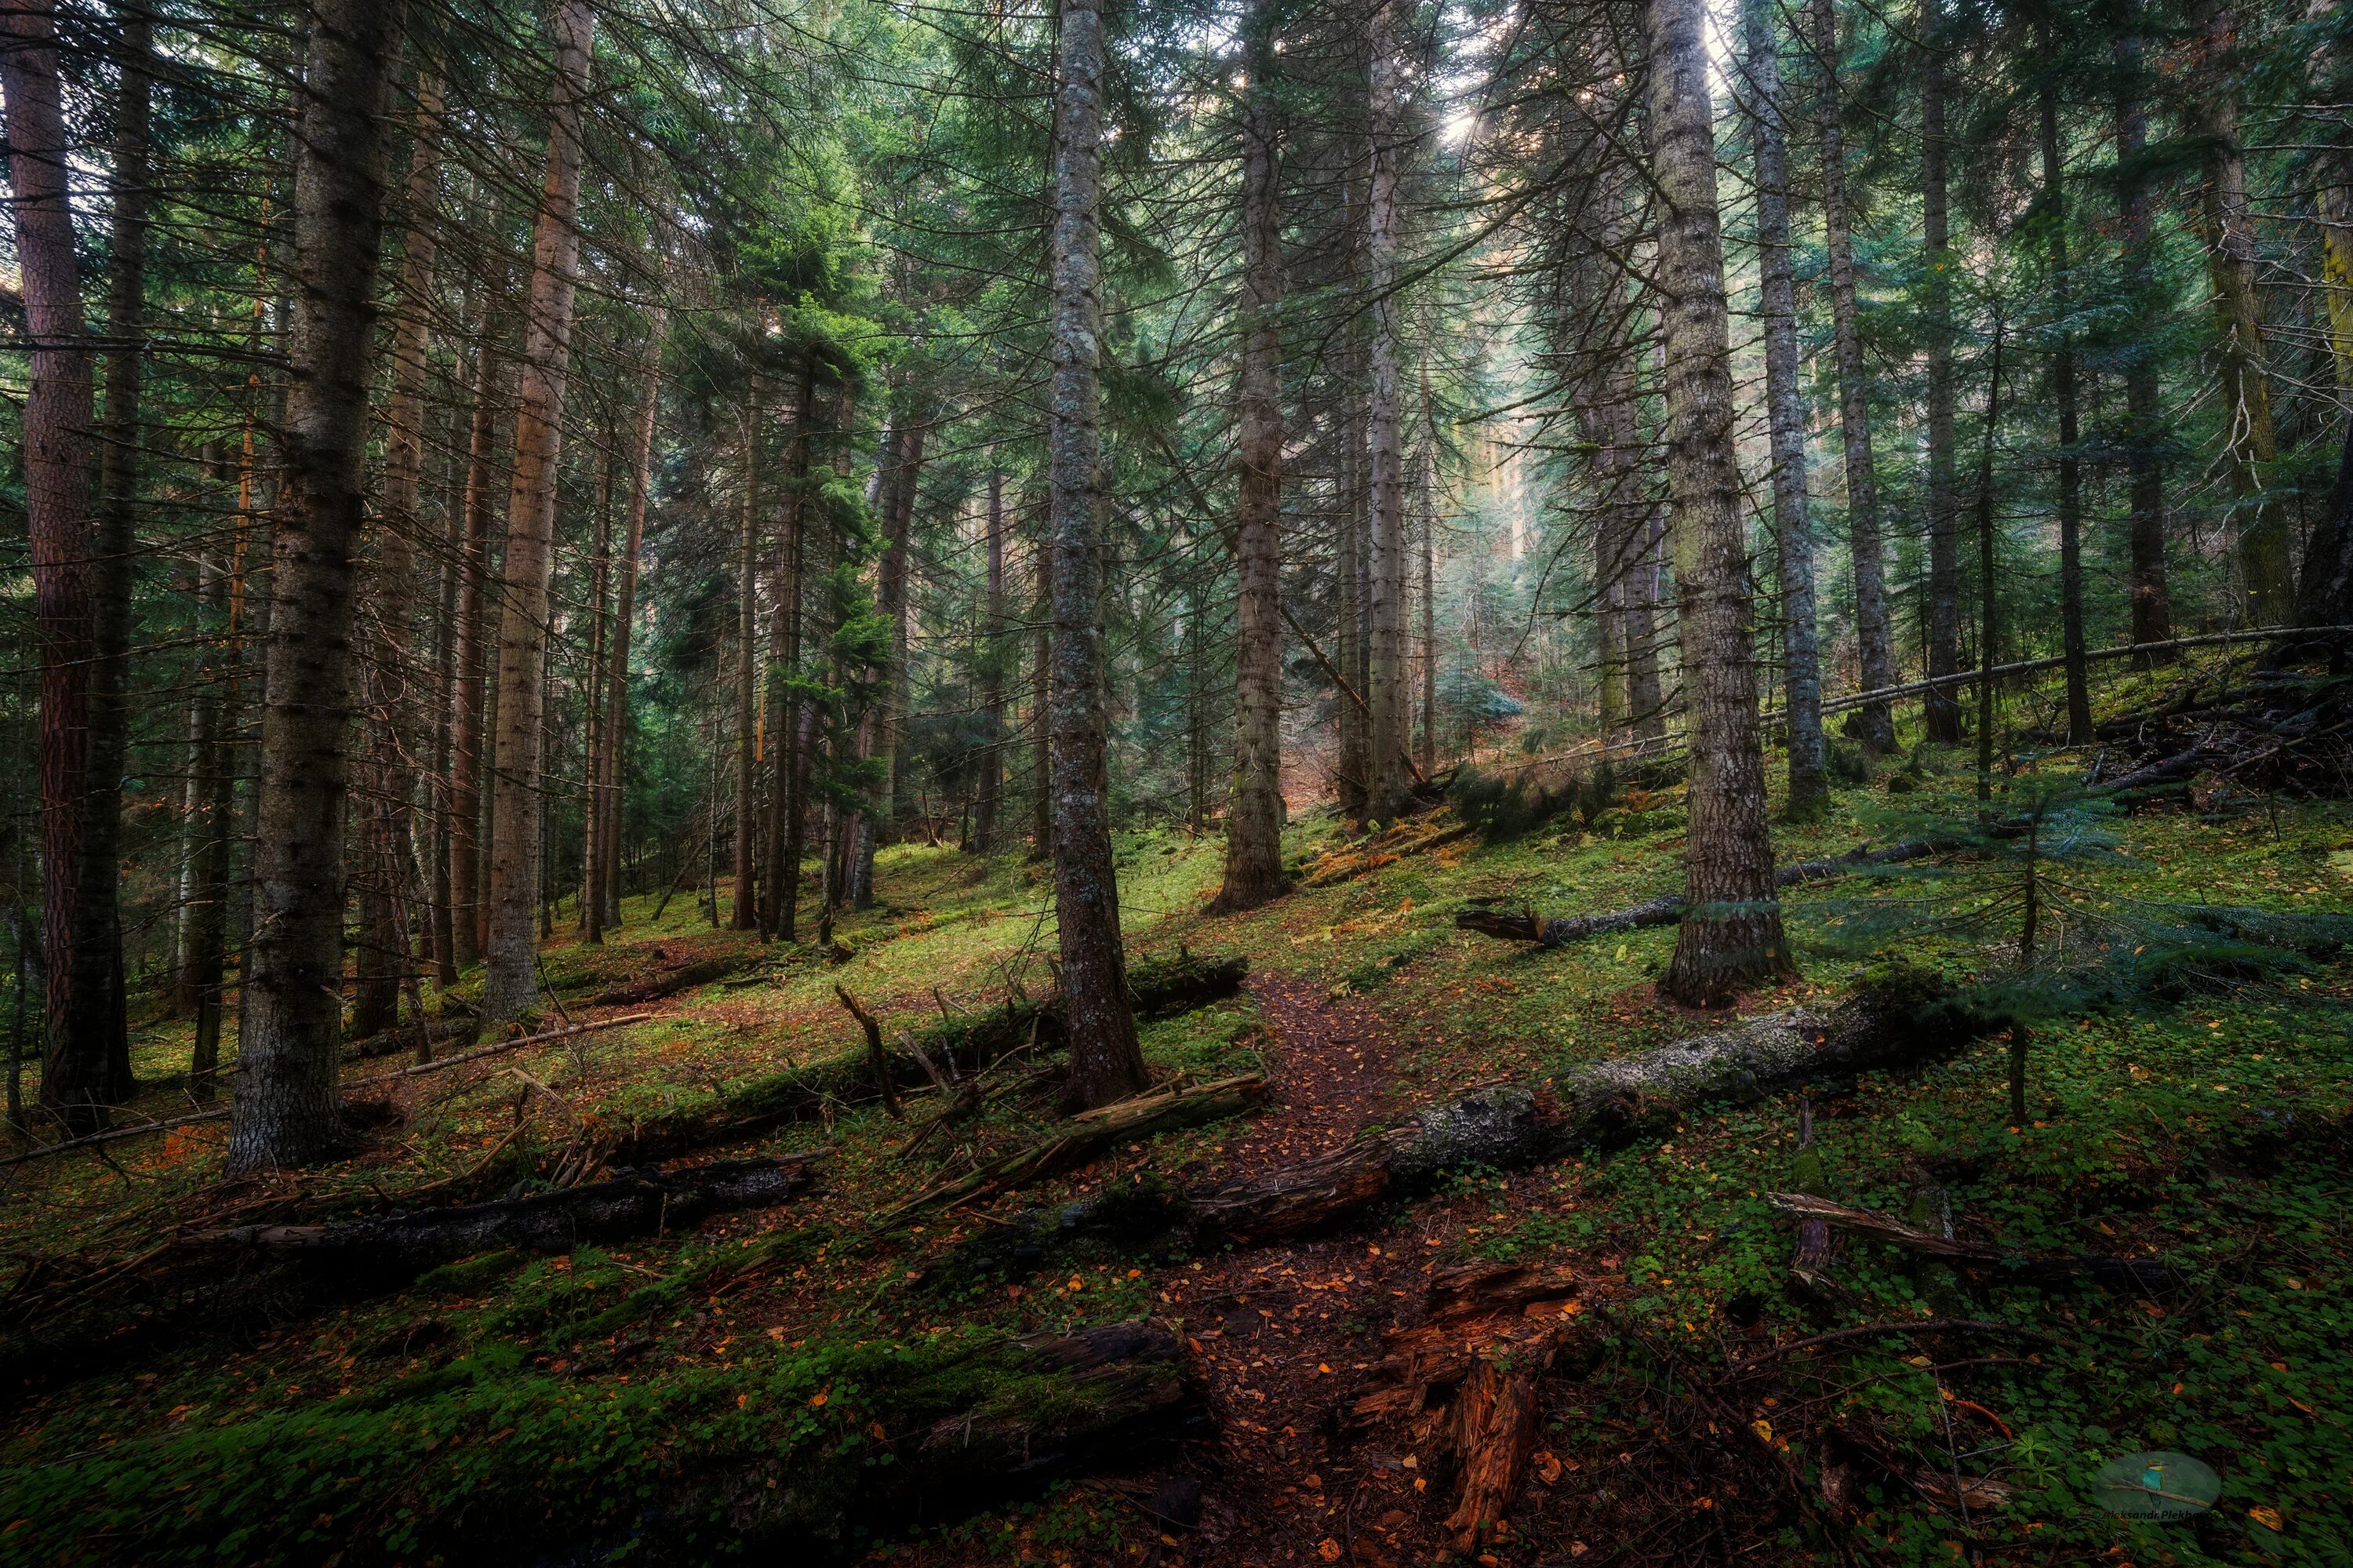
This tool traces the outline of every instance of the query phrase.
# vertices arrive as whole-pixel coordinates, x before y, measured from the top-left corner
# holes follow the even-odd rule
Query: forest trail
[[[1436,1489],[1415,1489],[1423,1478],[1410,1456],[1390,1450],[1395,1432],[1343,1433],[1340,1422],[1381,1356],[1380,1339],[1402,1308],[1419,1300],[1428,1263],[1451,1228],[1441,1206],[1424,1203],[1413,1212],[1409,1227],[1299,1238],[1219,1254],[1169,1285],[1170,1312],[1182,1319],[1218,1436],[1203,1494],[1199,1540],[1212,1563],[1352,1561],[1379,1566],[1440,1545],[1434,1528],[1451,1501]],[[1229,1146],[1220,1176],[1250,1178],[1337,1150],[1369,1125],[1413,1103],[1395,1091],[1411,1081],[1396,1069],[1406,1044],[1401,1030],[1360,997],[1332,995],[1309,977],[1261,971],[1248,984],[1268,1032],[1275,1104]]]

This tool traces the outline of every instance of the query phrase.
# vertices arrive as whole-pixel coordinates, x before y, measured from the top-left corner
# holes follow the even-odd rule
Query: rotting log
[[[1681,894],[1672,894],[1616,912],[1576,917],[1540,917],[1530,908],[1515,914],[1488,906],[1465,909],[1455,916],[1455,927],[1511,940],[1532,942],[1549,948],[1598,936],[1680,923],[1687,905]],[[1778,869],[1774,879],[1780,888],[1834,879],[1863,870],[1921,859],[1936,853],[1939,846],[1926,841],[1910,841],[1875,850],[1864,846],[1843,855],[1799,863]]]
[[[784,1125],[821,1116],[828,1106],[849,1107],[876,1100],[876,1068],[863,1048],[799,1068],[754,1078],[726,1090],[711,1105],[649,1117],[620,1130],[613,1147],[616,1160],[638,1162],[755,1138]],[[969,1078],[1010,1056],[1062,1049],[1066,1044],[1058,997],[1040,1001],[1017,998],[976,1014],[929,1024],[916,1038],[917,1050]],[[1173,1016],[1236,994],[1249,970],[1246,958],[1204,959],[1180,949],[1177,958],[1140,962],[1129,969],[1130,989],[1139,1018]],[[886,1053],[894,1088],[927,1087],[933,1076],[914,1054]]]
[[[1243,1114],[1262,1105],[1268,1097],[1268,1084],[1262,1075],[1243,1075],[1186,1087],[1157,1090],[1089,1110],[1070,1118],[1070,1129],[1054,1138],[996,1158],[970,1172],[935,1185],[891,1212],[892,1219],[927,1211],[947,1210],[1020,1188],[1085,1165],[1117,1144]]]
[[[728,1161],[681,1171],[638,1170],[592,1184],[494,1202],[406,1212],[379,1218],[315,1225],[265,1224],[240,1227],[219,1234],[220,1242],[295,1258],[315,1270],[371,1279],[406,1277],[448,1260],[498,1248],[515,1247],[562,1253],[584,1243],[604,1242],[687,1227],[717,1213],[779,1205],[813,1184],[818,1154],[805,1154],[784,1159]]]
[[[1877,1212],[1842,1204],[1806,1193],[1777,1192],[1767,1195],[1776,1207],[1805,1223],[1816,1223],[1886,1242],[1915,1254],[1944,1258],[1999,1278],[2040,1283],[2087,1277],[2113,1289],[2159,1290],[2179,1287],[2180,1274],[2163,1261],[2096,1255],[2027,1255],[1983,1243],[1967,1241],[1920,1229]]]

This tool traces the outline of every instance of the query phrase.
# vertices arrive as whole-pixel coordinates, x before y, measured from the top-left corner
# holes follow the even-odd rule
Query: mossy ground
[[[1430,1256],[1548,1257],[1624,1277],[1602,1360],[1549,1396],[1550,1446],[1569,1478],[1530,1497],[1514,1533],[1480,1547],[1500,1562],[1641,1560],[1713,1549],[1703,1496],[1758,1560],[2353,1562],[2353,1185],[2343,1120],[2353,1103],[2352,970],[2340,959],[2287,982],[2069,1020],[2040,1031],[2030,1066],[2031,1125],[2011,1127],[1998,1043],[1905,1081],[1873,1077],[1819,1105],[1820,1186],[1840,1201],[1909,1214],[1934,1187],[1962,1230],[2019,1250],[2162,1255],[2190,1285],[2145,1298],[2084,1287],[1962,1289],[1946,1273],[1876,1245],[1844,1244],[1834,1266],[1848,1299],[1818,1317],[1784,1289],[1793,1238],[1763,1195],[1795,1183],[1794,1101],[1691,1118],[1673,1139],[1594,1163],[1465,1179],[1416,1213],[1389,1215]],[[991,1336],[1162,1312],[1200,1326],[1182,1261],[1113,1251],[1056,1277],[1006,1280],[927,1266],[987,1222],[966,1214],[877,1233],[871,1217],[936,1176],[944,1144],[907,1159],[903,1126],[850,1108],[757,1146],[832,1150],[824,1192],[784,1209],[565,1258],[495,1257],[438,1271],[401,1294],[223,1336],[201,1328],[19,1404],[0,1447],[0,1558],[28,1562],[454,1562],[507,1534],[654,1550],[653,1518],[696,1558],[737,1542],[745,1475],[796,1474],[811,1499],[881,1455],[856,1417],[883,1400],[935,1401],[959,1351]],[[1681,837],[1667,810],[1620,816],[1620,837],[1556,822],[1498,846],[1464,839],[1235,918],[1200,913],[1218,878],[1218,842],[1148,832],[1121,839],[1124,916],[1136,949],[1234,953],[1377,1019],[1398,1107],[1473,1083],[1534,1078],[1704,1027],[1651,991],[1676,936],[1663,927],[1546,953],[1455,931],[1451,916],[1471,896],[1503,896],[1551,913],[1617,908],[1675,885]],[[690,948],[740,949],[738,974],[649,1005],[649,1022],[409,1084],[404,1120],[354,1160],[301,1180],[314,1204],[375,1198],[464,1171],[528,1114],[553,1145],[578,1118],[693,1106],[731,1082],[849,1050],[858,1038],[831,990],[845,985],[896,1028],[1050,983],[1050,892],[1037,864],[902,846],[881,857],[884,908],[844,922],[842,964],[716,932],[684,895],[653,925],[642,900],[602,953],[556,943],[548,972],[567,1005]],[[2003,1321],[2063,1337],[1972,1350],[1986,1364],[1937,1370],[1904,1340],[1855,1340],[1789,1366],[1767,1405],[1735,1413],[1771,1425],[1805,1485],[1826,1423],[1866,1421],[1931,1461],[2007,1480],[2011,1501],[1964,1522],[1910,1490],[1867,1494],[1850,1525],[1786,1499],[1716,1497],[1656,1419],[1672,1387],[1775,1339],[1924,1314]],[[2335,911],[2353,903],[2353,811],[2327,804],[2263,804],[2219,819],[2157,810],[2123,824],[2130,863],[2099,873],[2114,895]],[[216,1127],[14,1172],[0,1235],[12,1257],[128,1255],[183,1225],[289,1190],[219,1183]],[[1170,1548],[1111,1494],[1082,1490],[931,1531],[837,1542],[924,1560],[1135,1561],[1145,1550],[1220,1562],[1282,1563],[1346,1533],[1293,1488],[1282,1518]],[[1284,1072],[1282,1025],[1250,995],[1145,1027],[1155,1073]],[[2182,1523],[2123,1520],[2089,1506],[2089,1477],[2107,1457],[2179,1447],[2222,1471],[2222,1503]],[[1152,1174],[1178,1182],[1221,1170],[1232,1126],[1174,1133],[1042,1190],[1046,1200]],[[1848,850],[1883,785],[1844,792],[1828,821],[1781,835],[1787,860]],[[1048,1097],[994,1101],[965,1148],[993,1152],[1042,1133]],[[1372,1561],[1432,1552],[1435,1491],[1403,1525],[1354,1520]],[[1992,937],[1921,937],[1905,953],[1965,976],[2005,961]],[[159,1018],[142,1026],[138,1064],[153,1078],[178,1068],[186,1026]],[[1853,965],[1810,954],[1803,979],[1749,1005],[1834,996]],[[1364,1362],[1395,1301],[1327,1316]],[[1339,826],[1320,815],[1293,825],[1286,847],[1301,862],[1334,850]],[[1271,1453],[1332,1467],[1321,1436],[1289,1430]]]

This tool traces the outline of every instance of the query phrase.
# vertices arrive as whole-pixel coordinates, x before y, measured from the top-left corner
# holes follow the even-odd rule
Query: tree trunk
[[[2353,421],[2348,424],[2336,484],[2307,545],[2299,586],[2298,625],[2308,628],[2353,626]],[[2327,658],[2333,674],[2353,673],[2353,634],[2340,630],[2306,637],[2282,639],[2275,661]]]
[[[737,661],[734,792],[733,886],[730,925],[735,930],[755,929],[759,925],[756,881],[756,781],[760,749],[759,657],[757,580],[763,505],[761,450],[765,430],[760,383],[755,376],[744,414],[743,492],[737,556]]]
[[[97,1127],[107,1095],[106,997],[77,989],[85,967],[76,962],[74,945],[85,927],[79,911],[83,837],[90,810],[89,750],[92,662],[97,652],[95,546],[88,503],[89,434],[93,419],[91,365],[83,330],[79,272],[66,174],[69,148],[61,105],[54,13],[49,0],[28,0],[0,14],[0,93],[5,93],[17,258],[27,327],[36,343],[22,417],[27,522],[40,655],[38,760],[43,874],[44,1037],[41,1103],[78,1136]]]
[[[1834,0],[1806,0],[1819,76],[1817,107],[1821,151],[1821,182],[1841,409],[1843,464],[1849,502],[1849,529],[1863,689],[1877,689],[1895,684],[1890,620],[1885,602],[1883,556],[1869,412],[1871,388],[1862,346],[1845,166],[1838,69],[1839,53]],[[1895,736],[1888,705],[1875,702],[1861,709],[1865,746],[1881,754],[1894,750]]]
[[[1767,820],[1740,483],[1735,456],[1727,315],[1702,0],[1646,0],[1653,174],[1659,195],[1658,275],[1665,367],[1666,446],[1683,679],[1692,723],[1685,896],[1691,906],[1662,990],[1690,1005],[1713,1005],[1748,985],[1788,972]]]
[[[762,872],[760,927],[764,941],[791,936],[784,911],[786,904],[786,824],[794,750],[796,704],[790,694],[791,683],[797,681],[802,589],[800,568],[803,558],[817,365],[814,346],[803,349],[796,395],[793,439],[787,452],[778,546],[773,568],[765,731],[773,756],[763,843],[765,860]]]
[[[601,824],[596,840],[598,858],[591,881],[607,927],[619,924],[620,848],[630,714],[630,657],[638,571],[651,480],[652,451],[659,405],[660,363],[667,325],[666,311],[656,305],[647,323],[647,355],[631,450],[629,502],[618,575],[602,748],[596,773],[597,793],[595,804]]]
[[[608,599],[612,573],[612,499],[617,432],[607,425],[597,458],[596,497],[595,510],[596,538],[591,570],[589,648],[583,694],[584,721],[583,769],[583,846],[578,923],[583,942],[592,946],[602,946],[604,908],[596,883],[600,813],[598,810],[598,769],[603,752],[604,701],[608,686],[606,662],[610,637]]]
[[[1052,661],[1051,656],[1053,549],[1049,515],[1034,547],[1032,571],[1031,726],[1036,789],[1032,802],[1031,856],[1041,857],[1052,853],[1052,792],[1050,751]]]
[[[2161,394],[2157,356],[2146,346],[2130,357],[2124,371],[2127,421],[2120,443],[2126,451],[2129,518],[2131,638],[2135,644],[2162,642],[2173,638],[2166,556]],[[2143,39],[2132,36],[2117,38],[2115,47],[2116,78],[2122,86],[2116,111],[2118,202],[2117,244],[2129,300],[2153,315],[2163,308],[2156,302],[2158,284],[2152,240],[2154,205],[2147,171],[2147,127]],[[2150,654],[2143,658],[2144,666],[2163,662],[2167,655]]]
[[[1101,331],[1100,193],[1104,38],[1099,0],[1063,0],[1060,26],[1051,260],[1051,382],[1049,433],[1053,625],[1050,732],[1051,821],[1060,950],[1072,1052],[1068,1098],[1088,1108],[1139,1093],[1148,1084],[1128,994],[1108,809],[1102,653],[1099,387]]]
[[[1404,661],[1404,493],[1401,445],[1400,316],[1398,286],[1399,164],[1405,139],[1394,0],[1372,0],[1367,36],[1371,156],[1366,231],[1366,284],[1370,298],[1366,451],[1370,545],[1366,701],[1369,709],[1367,810],[1378,818],[1393,816],[1405,803],[1407,785],[1403,759],[1409,746],[1409,708]]]
[[[562,0],[552,15],[557,68],[551,93],[546,175],[534,226],[533,269],[505,556],[506,599],[501,620],[490,899],[491,925],[483,1010],[493,1024],[521,1018],[532,1010],[537,994],[533,906],[539,890],[545,671],[556,496],[579,239],[575,217],[582,166],[581,112],[589,87],[595,12],[589,0]]]
[[[410,967],[402,903],[411,855],[411,770],[404,766],[411,653],[425,450],[425,412],[439,187],[438,123],[442,87],[428,71],[417,82],[414,150],[404,193],[404,249],[397,294],[399,315],[391,336],[392,387],[386,408],[381,511],[375,524],[376,551],[371,595],[375,611],[362,671],[362,718],[367,738],[358,838],[364,870],[355,877],[362,914],[351,1036],[363,1039],[387,1031],[396,1019],[399,991]]]
[[[915,407],[902,436],[898,482],[886,523],[884,551],[878,568],[877,609],[892,627],[889,657],[872,693],[872,753],[883,762],[872,796],[861,813],[851,883],[852,906],[864,910],[874,904],[873,859],[883,832],[895,827],[900,741],[907,694],[910,614],[909,547],[929,428],[928,418],[921,407]]]
[[[489,546],[496,461],[497,407],[501,376],[498,347],[502,333],[496,310],[487,311],[473,388],[462,528],[457,556],[459,577],[452,683],[449,870],[454,967],[461,970],[480,962],[487,913],[480,898],[485,723],[489,651],[485,640],[489,599]]]
[[[1955,427],[1953,274],[1956,263],[1949,241],[1949,213],[1946,0],[1926,0],[1923,45],[1923,298],[1926,355],[1926,419],[1929,571],[1926,673],[1930,679],[1953,676],[1959,671],[1959,525]],[[1943,746],[1961,743],[1961,717],[1957,687],[1934,688],[1924,705],[1926,737]]]
[[[1338,653],[1344,676],[1360,696],[1364,692],[1364,435],[1360,396],[1355,387],[1356,355],[1344,349],[1344,362],[1349,369],[1342,393],[1345,408],[1338,420],[1341,450],[1335,483],[1335,570],[1338,592]],[[1338,710],[1338,799],[1343,816],[1357,821],[1366,817],[1369,779],[1367,765],[1367,709],[1358,702],[1342,701]],[[1347,334],[1356,335],[1353,322]]]
[[[144,11],[124,12],[121,22],[107,332],[115,345],[106,357],[95,570],[95,660],[91,673],[88,779],[77,912],[80,927],[72,948],[76,995],[99,1000],[91,1014],[104,1055],[102,1096],[110,1103],[124,1103],[136,1092],[129,1058],[120,900],[122,780],[128,769],[131,715],[129,683],[141,452],[145,267],[152,173],[152,22]]]
[[[2091,743],[2093,724],[2088,695],[2088,653],[2084,622],[2081,535],[2083,513],[2075,354],[2072,326],[2066,207],[2056,96],[2047,75],[2040,94],[2041,146],[2042,168],[2042,219],[2048,227],[2048,265],[2052,314],[2057,332],[2052,352],[2052,382],[2058,423],[2057,503],[2061,558],[2061,615],[2070,746]],[[2046,54],[2055,47],[2046,26],[2042,35]]]
[[[1797,319],[1785,115],[1774,7],[1769,0],[1744,0],[1747,80],[1752,92],[1760,281],[1766,358],[1777,573],[1781,589],[1788,780],[1784,813],[1794,822],[1819,820],[1828,807],[1812,536],[1809,511],[1807,424]],[[1941,229],[1932,228],[1931,268],[1942,249]],[[1932,118],[1932,136],[1941,136],[1941,120]],[[1932,404],[1936,361],[1931,351]],[[1932,49],[1931,70],[1942,71]]]
[[[2225,429],[2225,451],[2232,492],[2233,551],[2243,622],[2263,627],[2290,620],[2295,604],[2290,521],[2279,497],[2266,488],[2266,471],[2277,455],[2263,348],[2261,307],[2256,287],[2256,249],[2237,94],[2242,81],[2236,16],[2228,0],[2203,0],[2194,21],[2202,33],[2203,79],[2198,84],[2200,116],[2207,145],[2203,202]]]
[[[1248,96],[1244,108],[1241,200],[1247,317],[1240,346],[1235,679],[1236,747],[1233,780],[1227,813],[1223,880],[1213,907],[1229,912],[1253,908],[1283,891],[1280,838],[1283,810],[1281,785],[1282,656],[1280,527],[1283,433],[1279,317],[1284,289],[1281,248],[1280,170],[1274,103],[1273,5],[1261,0],[1250,19]]]
[[[1004,691],[1006,618],[1005,547],[1002,470],[992,461],[987,474],[985,532],[986,557],[986,602],[980,673],[983,746],[979,759],[971,842],[973,852],[983,856],[996,853],[1004,782],[1003,753],[1006,743]]]
[[[308,1163],[333,1152],[344,1140],[337,1092],[343,874],[342,858],[352,698],[354,548],[363,522],[368,391],[385,200],[384,148],[388,91],[406,9],[397,0],[322,0],[313,8],[294,172],[295,240],[283,431],[284,471],[276,519],[254,836],[254,926],[243,969],[239,1056],[227,1163],[240,1171]]]

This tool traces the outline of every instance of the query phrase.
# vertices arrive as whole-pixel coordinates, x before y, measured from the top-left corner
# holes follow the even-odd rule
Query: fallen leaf
[[[1326,1562],[1337,1563],[1343,1554],[1343,1550],[1336,1539],[1326,1537],[1319,1545],[1317,1549],[1319,1556]]]
[[[2276,1509],[2266,1505],[2259,1505],[2249,1509],[2249,1517],[2271,1531],[2283,1531],[2284,1527],[2282,1516]]]

